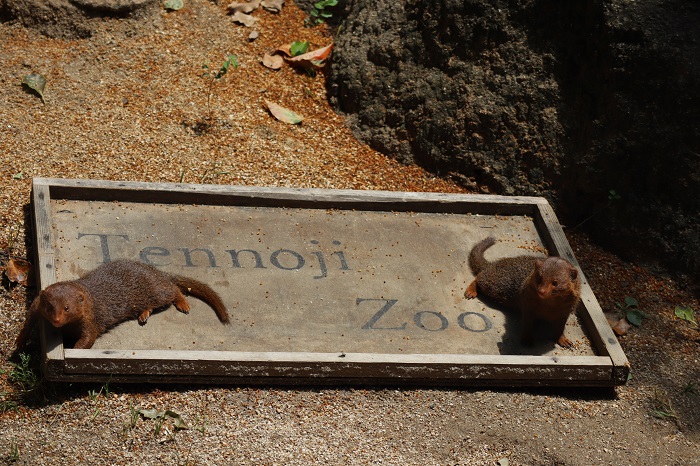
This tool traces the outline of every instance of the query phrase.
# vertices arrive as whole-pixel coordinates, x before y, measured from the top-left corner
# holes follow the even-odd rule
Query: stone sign
[[[45,324],[48,375],[60,380],[83,380],[108,375],[124,381],[153,380],[306,383],[368,383],[501,384],[528,385],[551,384],[617,385],[628,365],[610,329],[599,324],[603,316],[587,286],[583,309],[568,321],[566,333],[576,346],[566,350],[541,337],[531,348],[519,345],[519,317],[478,300],[465,300],[464,290],[473,277],[467,265],[467,255],[474,244],[489,235],[499,239],[486,258],[552,252],[573,257],[548,204],[543,199],[456,195],[172,185],[36,179],[34,186],[34,210],[38,227],[40,265],[51,265],[40,277],[43,288],[54,281],[74,279],[101,264],[120,258],[139,260],[171,273],[189,276],[207,283],[221,295],[231,317],[231,325],[222,326],[206,303],[188,297],[192,309],[187,316],[171,307],[153,315],[144,327],[130,320],[100,337],[91,350],[64,349],[59,332]]]

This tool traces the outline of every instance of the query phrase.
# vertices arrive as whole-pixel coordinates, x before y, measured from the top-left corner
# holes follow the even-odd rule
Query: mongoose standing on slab
[[[183,294],[195,296],[212,307],[223,324],[229,324],[228,312],[219,295],[207,285],[191,278],[169,274],[144,263],[128,260],[118,260],[103,264],[76,280],[59,282],[46,287],[31,304],[26,321],[16,340],[16,352],[24,347],[33,328],[42,316],[56,328],[62,328],[63,333],[78,339],[73,348],[90,349],[98,337],[115,326],[128,320],[138,319],[139,324],[144,325],[153,311],[166,308],[172,304],[181,312],[188,314],[190,307]]]
[[[506,307],[520,312],[522,317],[522,344],[532,345],[535,320],[540,319],[550,322],[554,330],[557,343],[563,347],[570,347],[574,344],[564,335],[565,325],[570,314],[576,310],[580,296],[580,279],[577,269],[568,261],[559,257],[539,258],[525,255],[509,258],[502,258],[490,263],[484,257],[484,252],[496,242],[492,236],[476,244],[471,251],[469,257],[469,265],[476,278],[466,288],[465,297],[469,299],[475,298],[478,292]]]

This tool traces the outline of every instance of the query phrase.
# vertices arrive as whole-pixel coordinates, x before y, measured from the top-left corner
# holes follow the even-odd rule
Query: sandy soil
[[[581,233],[569,232],[569,239],[603,308],[612,311],[625,296],[637,297],[648,318],[620,339],[632,365],[632,380],[615,390],[513,390],[303,389],[88,384],[54,385],[43,383],[34,391],[22,391],[8,358],[28,304],[37,291],[20,285],[0,288],[0,460],[16,464],[329,464],[524,464],[699,464],[700,422],[700,332],[673,316],[676,305],[688,305],[700,312],[700,303],[682,283],[662,273],[630,264],[593,245]],[[264,53],[293,40],[310,40],[313,49],[333,41],[324,28],[303,28],[304,13],[288,2],[280,15],[258,11],[260,37],[251,43],[248,28],[233,24],[224,7],[202,0],[187,0],[185,9],[171,13],[161,12],[146,20],[102,20],[92,38],[72,41],[48,39],[13,23],[0,23],[0,255],[2,266],[9,255],[27,257],[31,252],[27,212],[32,177],[54,177],[306,187],[462,192],[462,188],[413,167],[399,165],[358,142],[327,104],[322,73],[313,78],[288,68],[272,72],[259,63]],[[211,109],[207,107],[208,83],[201,76],[204,62],[217,68],[230,52],[236,55],[241,65],[211,87]],[[272,100],[305,116],[304,124],[294,127],[272,119],[262,100]],[[31,72],[43,73],[48,81],[44,102],[19,84]],[[149,420],[135,411],[153,408],[179,414],[189,427],[177,431],[173,416]],[[194,130],[212,114],[211,127],[201,134]]]

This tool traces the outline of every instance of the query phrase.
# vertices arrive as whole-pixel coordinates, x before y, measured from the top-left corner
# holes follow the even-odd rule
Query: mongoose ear
[[[571,280],[575,280],[578,276],[578,271],[577,269],[572,267],[570,270],[570,274]]]
[[[83,288],[76,286],[75,285],[74,289],[77,299],[78,302],[84,302],[86,298],[86,294]]]

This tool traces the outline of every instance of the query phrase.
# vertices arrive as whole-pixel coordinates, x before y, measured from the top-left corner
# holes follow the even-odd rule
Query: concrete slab
[[[89,354],[146,354],[187,355],[215,359],[244,354],[351,355],[353,359],[379,355],[386,359],[425,355],[467,356],[532,355],[551,359],[600,356],[598,328],[585,328],[586,317],[572,316],[566,331],[576,348],[566,350],[544,340],[532,348],[519,346],[519,317],[462,296],[473,277],[466,264],[469,251],[476,242],[491,234],[500,241],[486,253],[489,259],[522,254],[542,255],[547,249],[541,230],[544,224],[538,209],[531,209],[533,215],[492,213],[476,204],[445,203],[443,198],[428,196],[415,203],[382,205],[384,201],[401,199],[402,193],[375,194],[381,202],[348,203],[347,192],[340,193],[334,204],[332,192],[280,191],[278,200],[269,188],[257,201],[234,196],[224,203],[219,195],[208,201],[202,193],[190,203],[172,202],[173,185],[147,203],[128,189],[128,196],[111,184],[112,194],[105,199],[104,184],[93,188],[94,199],[87,199],[90,191],[57,189],[47,205],[56,282],[76,278],[105,261],[123,258],[145,261],[168,272],[194,277],[211,285],[222,297],[230,311],[232,326],[221,325],[208,305],[189,297],[192,310],[187,316],[171,308],[152,316],[145,327],[128,321],[102,336],[88,352],[66,349],[63,357],[89,358]],[[522,211],[523,203],[514,203],[513,211]]]

